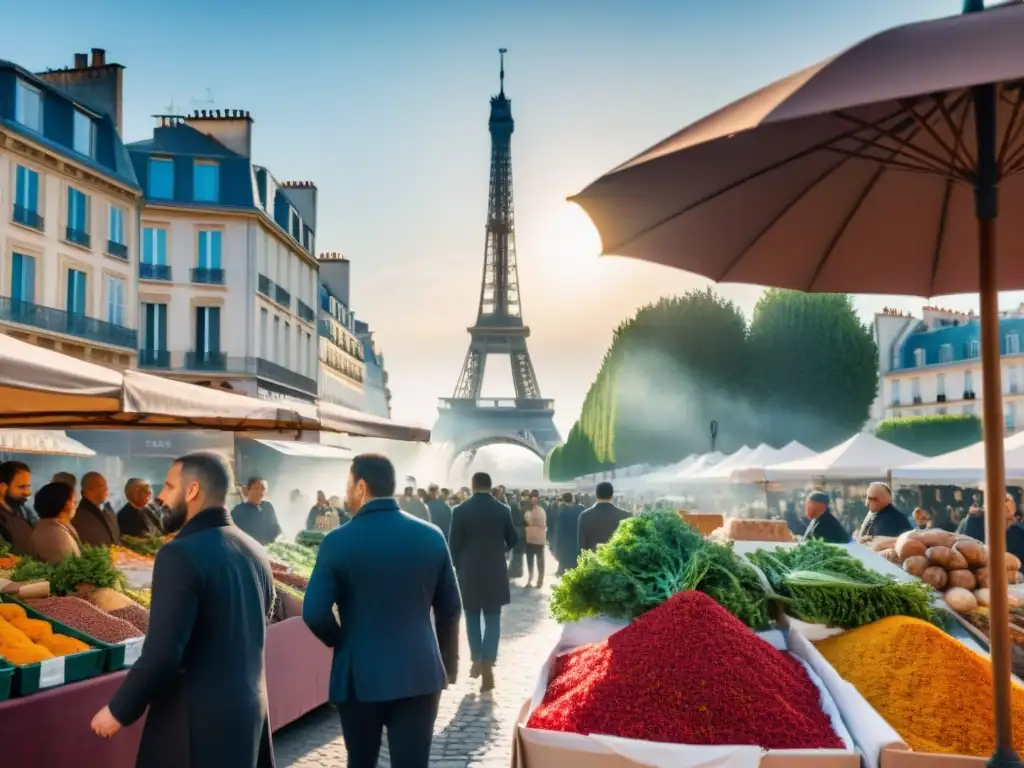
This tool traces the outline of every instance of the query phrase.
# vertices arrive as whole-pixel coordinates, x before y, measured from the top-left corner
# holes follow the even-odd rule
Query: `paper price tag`
[[[47,659],[40,662],[40,673],[39,688],[42,689],[62,685],[65,681],[65,657],[55,657],[57,658]]]
[[[130,667],[136,662],[141,655],[142,647],[144,642],[144,638],[131,638],[121,642],[125,649],[125,666]]]

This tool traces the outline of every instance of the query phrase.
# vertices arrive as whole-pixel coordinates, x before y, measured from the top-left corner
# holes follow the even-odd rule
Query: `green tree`
[[[778,448],[794,439],[817,450],[832,446],[858,431],[866,420],[877,390],[878,371],[876,346],[870,331],[856,315],[849,296],[841,294],[809,294],[773,288],[765,292],[755,307],[747,341],[748,390],[756,396],[763,441]]]
[[[881,422],[876,429],[876,436],[911,451],[927,456],[935,456],[979,442],[982,438],[982,424],[978,417],[973,415],[951,415],[938,414],[926,416],[889,419]]]

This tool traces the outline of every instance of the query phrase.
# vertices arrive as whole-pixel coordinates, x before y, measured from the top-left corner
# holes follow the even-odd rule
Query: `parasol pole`
[[[975,181],[975,202],[979,231],[979,274],[983,415],[983,431],[985,454],[985,498],[986,536],[990,582],[990,641],[995,717],[995,751],[988,764],[992,768],[1019,768],[1021,763],[1013,747],[1011,711],[1011,665],[1007,578],[1005,562],[1006,543],[1005,482],[997,269],[995,247],[995,224],[998,213],[998,190],[999,172],[996,154],[996,88],[994,84],[983,84],[970,89],[974,110],[977,151],[977,175]],[[984,12],[984,0],[965,0],[964,13]]]

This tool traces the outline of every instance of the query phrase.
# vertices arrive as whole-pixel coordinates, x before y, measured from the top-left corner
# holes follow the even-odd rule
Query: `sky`
[[[543,395],[556,400],[556,422],[564,435],[575,420],[615,327],[646,302],[706,285],[706,281],[676,270],[615,258],[599,259],[600,241],[586,216],[564,199],[615,166],[703,115],[773,80],[837,52],[866,36],[899,23],[960,12],[962,0],[772,0],[510,0],[506,3],[462,0],[352,2],[348,0],[274,1],[179,0],[150,4],[124,0],[50,0],[45,26],[31,3],[5,3],[0,15],[0,56],[34,70],[72,65],[74,52],[105,47],[108,60],[125,65],[124,121],[126,142],[149,137],[156,113],[207,108],[248,109],[254,118],[253,158],[283,180],[313,180],[319,189],[317,249],[343,252],[353,263],[352,309],[375,329],[390,372],[395,417],[430,425],[436,416],[436,398],[451,396],[470,339],[465,329],[475,321],[483,262],[489,155],[489,97],[498,90],[498,47],[507,47],[506,87],[517,126],[512,143],[519,269],[524,317],[531,328],[530,348]],[[873,295],[855,301],[865,320],[885,305],[919,312],[923,300]],[[483,395],[507,396],[513,393],[508,365],[491,360]],[[721,286],[749,314],[760,292],[753,287]],[[959,310],[976,307],[971,297],[953,297],[939,303]]]

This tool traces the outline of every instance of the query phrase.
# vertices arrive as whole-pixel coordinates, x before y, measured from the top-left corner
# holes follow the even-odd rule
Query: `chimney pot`
[[[88,54],[84,53],[76,53],[74,56],[74,69],[86,69],[89,65],[89,58]]]
[[[91,48],[92,58],[92,67],[101,67],[105,65],[105,49],[99,48]]]
[[[222,111],[219,109],[217,109],[216,112],[216,116],[218,119],[222,117]]]

